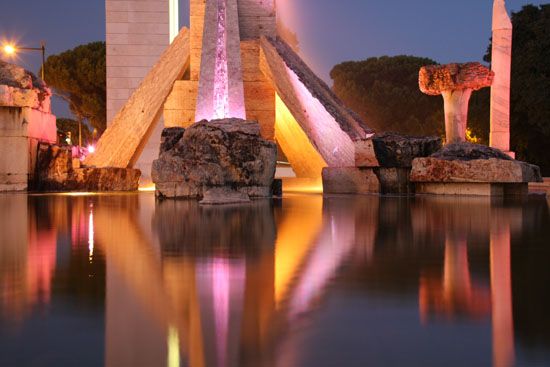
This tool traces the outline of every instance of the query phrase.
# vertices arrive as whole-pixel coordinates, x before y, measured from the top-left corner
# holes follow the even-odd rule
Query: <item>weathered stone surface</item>
[[[116,191],[133,191],[137,190],[141,171],[134,169],[115,168],[111,167],[106,168],[74,167],[73,162],[72,154],[69,148],[52,145],[40,144],[38,150],[37,165],[35,179],[32,186],[32,190],[43,191],[86,191],[93,192]]]
[[[355,161],[356,167],[371,167],[398,168],[411,168],[413,159],[420,157],[427,157],[441,149],[442,145],[441,139],[437,137],[415,137],[405,136],[393,133],[377,134],[370,139],[358,141],[356,142]]]
[[[0,106],[15,107],[29,107],[47,113],[51,113],[51,91],[42,80],[38,78],[31,72],[17,65],[8,63],[0,60]]]
[[[179,141],[183,136],[185,129],[180,127],[172,127],[163,129],[161,136],[160,154],[167,152],[172,149]]]
[[[374,170],[380,182],[380,193],[385,195],[390,194],[403,195],[414,194],[414,185],[410,181],[411,168],[375,168]]]
[[[443,149],[439,150],[430,156],[430,157],[446,160],[458,160],[467,161],[481,159],[490,159],[492,158],[506,160],[513,160],[508,155],[497,149],[483,145],[466,142],[447,144]]]
[[[200,202],[200,204],[205,205],[214,205],[237,204],[243,204],[251,202],[250,197],[245,193],[226,187],[211,187],[203,190],[203,198]]]
[[[160,156],[153,164],[152,176],[157,188],[157,193],[163,197],[169,197],[202,198],[206,190],[213,187],[227,187],[246,194],[250,197],[270,197],[275,172],[277,151],[275,143],[261,139],[259,125],[254,122],[234,119],[207,121],[197,123],[186,129],[179,141],[166,151],[161,150]],[[165,138],[164,149],[173,143],[167,143],[171,137],[179,135],[182,130],[170,130],[164,134]]]
[[[458,64],[457,63],[445,65],[432,65],[421,68],[419,75],[419,84],[421,91],[429,95],[442,95],[444,100],[446,140],[447,143],[461,142],[466,140],[467,121],[468,114],[469,102],[472,92],[491,85],[495,73],[479,63],[472,63]]]
[[[444,65],[430,65],[421,68],[419,74],[419,85],[422,92],[429,95],[439,95],[446,91],[450,91],[464,89],[478,90],[482,88],[491,86],[495,74],[488,68],[477,62],[471,62],[462,64],[455,63]]]
[[[418,158],[413,161],[413,166],[411,174],[411,182],[464,183],[518,183],[541,182],[542,180],[539,167],[522,162],[511,160],[496,159],[454,160],[446,160],[435,158]]]
[[[443,183],[427,183],[417,183],[415,186],[416,194],[442,195],[455,196],[483,196],[490,197],[513,196],[524,196],[528,194],[528,183]]]
[[[373,169],[366,168],[348,167],[339,168],[331,167],[323,168],[322,174],[323,182],[323,192],[326,194],[364,194],[379,193],[381,190],[379,179]]]

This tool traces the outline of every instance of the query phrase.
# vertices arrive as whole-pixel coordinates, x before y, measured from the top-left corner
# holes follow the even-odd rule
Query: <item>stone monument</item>
[[[275,0],[190,0],[190,30],[183,29],[146,76],[114,118],[99,142],[96,152],[84,163],[98,167],[132,167],[140,160],[150,138],[159,127],[160,116],[164,117],[164,127],[188,127],[204,118],[209,119],[220,117],[219,111],[231,111],[225,117],[235,117],[259,123],[262,138],[277,142],[299,177],[321,178],[321,168],[352,166],[355,161],[355,141],[369,137],[374,133],[356,114],[344,107],[330,89],[277,34]],[[122,2],[107,0],[112,12],[118,5],[125,12],[142,7],[148,8],[149,1],[134,0]],[[145,41],[139,39],[140,27],[128,24],[120,27],[120,38],[130,37],[140,44]],[[213,101],[212,96],[223,96],[229,99]],[[162,85],[156,94],[146,91],[154,91],[160,81]],[[166,85],[172,90],[166,94]],[[225,75],[216,82],[220,75]]]
[[[493,9],[492,42],[492,53],[491,68],[495,75],[494,81],[491,90],[490,134],[490,146],[502,150],[513,157],[514,153],[510,151],[510,85],[511,73],[512,39],[513,27],[505,5],[505,0],[494,0]]]
[[[419,73],[419,85],[422,92],[429,95],[442,95],[444,100],[446,143],[466,142],[466,136],[469,102],[472,92],[485,87],[489,87],[492,83],[494,74],[487,68],[479,63],[473,62],[474,63],[439,65],[433,65],[422,67]]]

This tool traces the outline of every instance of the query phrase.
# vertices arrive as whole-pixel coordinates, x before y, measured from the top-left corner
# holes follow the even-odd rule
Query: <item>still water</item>
[[[290,196],[281,201],[259,201],[249,205],[228,207],[201,207],[192,201],[156,202],[152,193],[124,195],[0,195],[0,366],[168,366],[271,366],[275,367],[342,366],[550,366],[550,218],[548,201],[533,196],[521,202],[470,198],[405,198]]]

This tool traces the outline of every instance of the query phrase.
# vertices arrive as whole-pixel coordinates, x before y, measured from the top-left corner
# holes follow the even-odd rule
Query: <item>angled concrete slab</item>
[[[104,167],[132,167],[140,155],[151,134],[155,128],[162,113],[164,103],[171,91],[176,80],[181,79],[189,66],[190,51],[189,46],[189,29],[183,28],[180,33],[162,55],[121,110],[117,114],[98,142],[95,153],[86,159],[85,164],[89,166]]]
[[[277,93],[319,154],[330,167],[346,167],[355,165],[355,151],[354,142],[367,138],[375,133],[355,113],[345,107],[342,103],[330,89],[301,59],[282,39],[273,37],[261,37],[260,67],[262,71],[275,88]],[[296,156],[290,159],[300,160],[308,157]]]

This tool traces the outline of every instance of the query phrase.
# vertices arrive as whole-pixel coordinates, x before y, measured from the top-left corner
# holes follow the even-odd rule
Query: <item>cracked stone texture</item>
[[[414,160],[411,175],[411,182],[460,183],[512,183],[543,182],[539,167],[520,161],[514,160],[500,150],[485,146],[466,142],[462,142],[448,145],[438,152],[427,158],[419,158]]]
[[[51,109],[50,99],[52,94],[51,91],[42,80],[37,77],[31,72],[17,65],[11,64],[0,60],[0,106],[13,107],[28,107],[36,109],[43,112],[50,113]]]
[[[375,135],[372,139],[375,155],[380,167],[389,168],[408,168],[412,167],[412,161],[416,158],[429,156],[438,151],[442,148],[442,140],[438,137],[418,137],[406,136],[394,133],[383,133]]]
[[[483,145],[466,142],[460,142],[458,143],[448,144],[442,149],[431,155],[431,157],[446,160],[458,160],[467,161],[481,159],[490,159],[492,158],[504,160],[513,160],[510,156],[497,149]]]
[[[138,185],[141,172],[136,169],[115,168],[111,167],[105,168],[73,167],[73,163],[71,149],[54,145],[42,144],[38,147],[38,152],[36,172],[36,180],[33,184],[33,190],[42,191],[75,191],[98,192],[121,191],[137,191]]]
[[[494,78],[494,73],[489,69],[483,65],[477,62],[471,62],[469,63],[455,63],[444,65],[433,65],[422,67],[419,73],[419,85],[422,92],[429,95],[439,95],[446,91],[466,89],[477,90],[491,86]]]
[[[224,119],[211,121],[201,121],[186,129],[179,128],[165,129],[159,158],[153,162],[152,176],[159,196],[171,198],[202,198],[206,190],[213,188],[229,188],[244,193],[250,197],[270,197],[276,166],[277,149],[275,143],[263,139],[260,135],[260,127],[256,122],[234,119]]]

